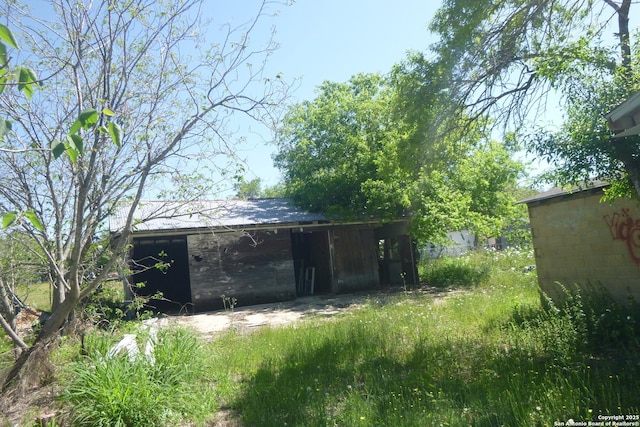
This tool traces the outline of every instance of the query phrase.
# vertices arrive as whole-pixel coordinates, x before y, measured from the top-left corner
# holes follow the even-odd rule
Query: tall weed
[[[154,350],[155,364],[143,355],[132,359],[124,355],[106,357],[104,351],[106,338],[92,341],[89,356],[71,365],[70,382],[65,387],[60,398],[70,406],[73,425],[110,426],[133,426],[170,425],[178,421],[190,420],[202,423],[216,408],[206,369],[207,357],[197,337],[190,332],[180,329],[163,329],[158,334]]]
[[[422,281],[432,286],[443,288],[446,287],[471,287],[479,284],[489,276],[491,270],[489,265],[475,262],[470,257],[453,258],[448,257],[423,261],[419,266],[419,276]]]
[[[365,307],[328,321],[309,322],[286,328],[261,330],[248,337],[233,332],[212,343],[213,348],[222,350],[212,369],[236,380],[235,387],[227,388],[223,397],[227,405],[241,415],[245,425],[277,426],[376,425],[412,426],[451,425],[498,426],[542,426],[570,420],[593,421],[600,414],[636,414],[640,412],[640,352],[633,334],[637,327],[619,307],[602,299],[572,294],[573,300],[565,305],[551,301],[545,308],[541,302],[534,269],[527,268],[532,262],[530,251],[482,252],[458,259],[437,260],[446,283],[462,283],[468,289],[433,300],[432,292],[412,291],[382,303],[374,299]],[[625,322],[624,331],[614,334],[610,328],[619,329]],[[622,351],[625,357],[613,357]]]

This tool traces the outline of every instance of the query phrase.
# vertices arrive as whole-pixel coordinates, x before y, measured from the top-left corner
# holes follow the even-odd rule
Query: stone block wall
[[[585,191],[528,203],[538,277],[541,289],[553,297],[559,296],[560,288],[556,282],[568,285],[603,285],[617,300],[624,301],[633,298],[640,302],[640,202],[636,199],[620,199],[612,203],[600,202],[602,191]]]

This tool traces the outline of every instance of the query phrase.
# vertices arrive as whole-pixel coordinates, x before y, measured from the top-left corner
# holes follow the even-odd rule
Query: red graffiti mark
[[[613,240],[620,240],[625,242],[629,253],[631,257],[636,264],[640,265],[640,219],[635,220],[630,215],[630,209],[626,208],[611,215],[605,215],[604,219],[608,226]]]

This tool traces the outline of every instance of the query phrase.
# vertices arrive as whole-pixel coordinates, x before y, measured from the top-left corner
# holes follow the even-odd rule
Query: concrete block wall
[[[607,202],[600,202],[602,191],[576,193],[550,199],[532,202],[528,206],[539,282],[541,289],[553,297],[559,295],[560,288],[556,282],[568,285],[601,285],[607,288],[616,299],[626,302],[630,297],[640,302],[640,202],[636,199],[620,199],[611,204]]]

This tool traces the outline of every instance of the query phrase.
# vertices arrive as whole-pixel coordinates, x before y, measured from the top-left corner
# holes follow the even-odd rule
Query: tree
[[[284,190],[280,184],[272,186],[263,187],[261,178],[255,178],[251,180],[247,181],[243,178],[240,178],[234,185],[234,189],[236,192],[235,197],[240,199],[261,198],[276,198],[284,196]]]
[[[638,64],[638,43],[634,42],[631,21],[632,0],[501,0],[497,1],[447,0],[437,13],[430,27],[441,40],[433,46],[443,83],[451,88],[450,108],[467,116],[472,121],[491,115],[495,122],[531,135],[528,149],[559,165],[558,173],[551,175],[559,184],[572,184],[598,177],[616,183],[617,187],[635,188],[635,193],[640,194],[640,140],[637,136],[617,140],[607,128],[603,116],[640,87]],[[550,93],[560,95],[567,113],[568,125],[556,133],[545,132],[545,137],[534,135],[540,131],[533,120],[546,109]]]
[[[261,186],[261,182],[260,178],[255,178],[247,182],[243,177],[234,185],[234,189],[236,192],[236,197],[240,199],[245,199],[256,198],[261,197],[262,191]]]
[[[239,27],[223,26],[223,38],[209,43],[201,30],[207,27],[200,17],[207,4],[203,0],[167,1],[136,0],[125,2],[84,2],[72,0],[54,0],[37,9],[46,19],[33,13],[28,6],[12,2],[5,4],[4,14],[27,42],[25,63],[45,76],[46,85],[26,103],[10,93],[0,99],[1,108],[15,121],[0,157],[0,213],[24,213],[38,221],[26,221],[17,214],[10,219],[40,247],[51,275],[54,293],[52,312],[32,346],[16,362],[5,383],[5,387],[66,322],[80,301],[92,294],[117,267],[128,246],[135,211],[143,196],[150,196],[155,188],[174,187],[180,200],[192,199],[212,190],[210,176],[219,168],[225,169],[234,156],[233,141],[225,131],[225,124],[236,112],[267,123],[286,94],[286,83],[263,74],[266,59],[276,46],[271,38],[264,46],[252,47],[250,37],[273,5],[264,1],[253,18]],[[122,205],[127,206],[126,223],[117,240],[110,239],[104,228],[107,217]],[[189,174],[197,166],[197,173]]]
[[[19,295],[19,290],[28,291],[30,284],[39,282],[46,278],[48,273],[43,267],[42,253],[29,237],[17,230],[10,230],[10,232],[0,234],[0,323],[5,331],[13,341],[18,354],[29,347],[19,335],[16,322],[16,318],[20,311],[27,309]],[[29,294],[22,293],[23,298]]]
[[[414,236],[423,241],[441,238],[452,229],[470,228],[484,235],[494,234],[500,230],[505,211],[509,209],[510,201],[498,195],[508,185],[514,183],[522,168],[501,145],[489,141],[479,133],[445,139],[432,138],[435,132],[424,126],[425,118],[436,114],[430,100],[438,96],[435,87],[422,84],[421,77],[428,75],[429,64],[412,58],[404,64],[398,65],[389,76],[360,74],[345,83],[324,82],[318,89],[316,99],[293,106],[286,115],[279,133],[279,151],[275,158],[276,165],[283,170],[286,190],[300,205],[308,209],[346,218],[364,218],[385,221],[411,214]]]
[[[15,86],[29,99],[39,83],[35,74],[30,68],[24,67],[19,67],[12,69],[10,65],[10,56],[7,47],[18,49],[18,44],[12,32],[7,26],[0,24],[0,96],[8,86]],[[12,121],[5,118],[0,118],[0,142],[11,131]],[[0,145],[0,151],[7,150]]]
[[[385,205],[381,200],[374,206],[368,204],[373,192],[378,192],[374,187],[385,165],[378,163],[384,154],[385,144],[392,140],[387,134],[395,132],[390,122],[389,92],[381,75],[357,75],[346,83],[325,82],[317,90],[318,94],[315,100],[303,102],[291,108],[285,117],[278,136],[279,152],[274,158],[276,166],[283,170],[287,190],[299,205],[312,211],[347,216],[371,215],[382,210],[391,215],[398,215],[402,209],[408,207],[408,200],[403,207],[395,202]],[[368,181],[368,189],[363,189],[363,184]],[[397,181],[401,181],[403,177],[397,177]]]

